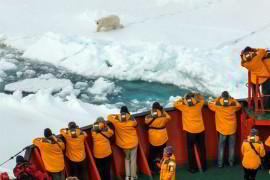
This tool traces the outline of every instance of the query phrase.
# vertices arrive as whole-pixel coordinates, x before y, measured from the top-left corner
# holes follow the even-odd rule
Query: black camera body
[[[127,121],[126,114],[127,113],[121,113],[120,116],[120,121],[123,122]]]
[[[100,123],[97,123],[93,125],[93,130],[96,131],[101,131],[102,130],[100,126]]]
[[[192,98],[187,98],[188,107],[189,106],[193,106],[194,105],[192,101]]]
[[[155,119],[159,116],[158,115],[157,111],[153,111],[151,114],[152,118]]]
[[[223,106],[229,106],[229,98],[224,98],[223,102]]]

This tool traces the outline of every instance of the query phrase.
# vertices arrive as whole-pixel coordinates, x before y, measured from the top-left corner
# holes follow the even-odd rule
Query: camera
[[[151,115],[153,119],[154,117],[154,119],[157,118],[158,114],[157,111],[152,111]]]
[[[126,121],[126,114],[125,113],[121,113],[120,116],[120,120],[121,122]]]
[[[250,142],[255,142],[255,136],[250,136],[249,139]]]
[[[187,100],[188,106],[193,106],[193,103],[191,98],[188,98]]]
[[[76,134],[76,128],[72,128],[71,130],[70,128],[71,134],[71,135],[73,138],[77,137]]]
[[[101,131],[102,129],[100,123],[95,124],[93,126],[93,130],[96,131]]]
[[[228,98],[224,98],[223,103],[224,106],[228,106],[229,104],[229,99]]]

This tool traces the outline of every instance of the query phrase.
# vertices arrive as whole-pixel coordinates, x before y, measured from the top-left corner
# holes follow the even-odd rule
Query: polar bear
[[[103,28],[104,30],[105,31],[119,28],[123,28],[123,25],[120,24],[120,18],[118,16],[114,15],[111,15],[106,17],[100,18],[100,19],[96,21],[97,26],[97,30],[95,31],[100,32]]]

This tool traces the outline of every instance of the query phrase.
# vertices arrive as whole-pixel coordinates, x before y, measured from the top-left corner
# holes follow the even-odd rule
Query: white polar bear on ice
[[[118,16],[114,15],[111,15],[106,17],[100,18],[100,19],[96,21],[97,26],[97,30],[95,31],[100,32],[103,28],[104,30],[105,31],[119,28],[123,28],[123,25],[120,24],[120,18]]]

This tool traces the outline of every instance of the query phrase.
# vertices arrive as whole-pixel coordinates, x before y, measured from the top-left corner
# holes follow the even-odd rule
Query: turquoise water
[[[78,98],[85,102],[93,104],[107,104],[114,105],[119,107],[125,104],[129,107],[130,111],[137,111],[147,109],[151,106],[154,101],[158,101],[164,106],[169,103],[170,96],[182,96],[189,91],[187,90],[173,85],[167,84],[163,84],[156,82],[147,82],[139,80],[131,81],[120,80],[114,79],[109,79],[109,81],[114,83],[115,87],[121,89],[119,92],[106,95],[106,100],[99,100],[95,95],[90,93],[87,89],[88,87],[92,87],[93,84],[98,77],[89,77],[76,74],[59,67],[56,67],[50,64],[46,63],[41,63],[27,59],[23,58],[21,52],[4,46],[0,47],[0,58],[6,59],[5,61],[15,64],[17,68],[9,70],[4,71],[5,75],[0,76],[3,80],[0,84],[0,92],[11,93],[4,90],[5,85],[11,83],[19,81],[30,78],[35,78],[47,74],[51,74],[60,79],[69,79],[73,84],[75,89],[75,84],[78,82],[82,82],[87,84],[87,87],[76,89],[80,92],[76,94]],[[30,92],[23,92],[24,96],[31,94]]]

